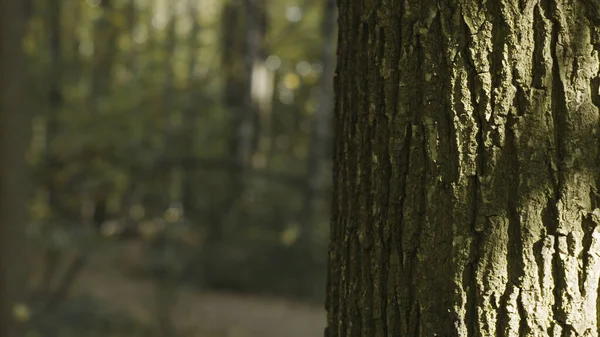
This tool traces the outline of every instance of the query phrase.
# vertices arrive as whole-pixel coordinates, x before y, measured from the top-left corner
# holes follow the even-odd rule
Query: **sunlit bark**
[[[599,336],[600,227],[599,80],[600,18],[597,1],[473,1],[393,0],[380,2],[340,0],[338,67],[336,78],[334,200],[328,293],[329,336]]]

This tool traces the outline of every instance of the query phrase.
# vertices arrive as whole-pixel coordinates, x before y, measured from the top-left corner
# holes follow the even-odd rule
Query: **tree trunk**
[[[62,86],[63,59],[61,51],[61,20],[62,8],[60,0],[52,0],[48,2],[47,24],[50,54],[50,68],[48,72],[49,79],[48,88],[47,110],[45,118],[46,135],[45,146],[44,161],[39,169],[42,173],[43,181],[37,183],[46,187],[47,199],[47,204],[52,212],[55,213],[52,220],[59,222],[64,219],[57,214],[63,208],[60,203],[57,197],[57,188],[54,177],[56,176],[59,167],[59,163],[54,152],[52,150],[52,144],[54,140],[59,133],[59,115],[64,102]],[[42,281],[44,284],[44,290],[50,292],[54,278],[58,268],[61,256],[60,250],[50,245],[45,252],[42,276]]]
[[[91,75],[89,95],[91,115],[96,115],[100,110],[101,100],[106,98],[110,93],[113,68],[117,49],[115,47],[117,40],[117,29],[111,19],[111,15],[114,15],[115,5],[113,0],[101,0],[100,5],[101,13],[94,23],[93,34],[93,52],[91,66]]]
[[[600,332],[600,217],[599,94],[600,6],[595,0],[581,1],[552,0],[538,1],[499,0],[486,2],[472,1],[395,0],[371,1],[339,0],[339,38],[335,112],[334,196],[328,288],[328,336],[599,336]]]
[[[188,53],[188,97],[183,109],[183,125],[180,134],[182,153],[182,158],[193,158],[197,118],[196,119],[198,102],[196,88],[198,82],[195,73],[196,66],[200,55],[201,47],[198,41],[201,29],[198,17],[199,11],[199,4],[194,0],[189,0],[187,11],[192,24],[188,37],[187,44],[189,48]],[[181,174],[181,181],[182,191],[181,200],[185,216],[189,220],[195,222],[197,218],[196,196],[194,192],[195,182],[193,171],[184,165],[181,159],[179,167]]]
[[[258,8],[253,5],[258,0],[230,0],[224,4],[222,16],[223,29],[221,57],[221,62],[226,68],[223,102],[232,113],[232,134],[230,146],[231,157],[233,161],[241,167],[249,166],[256,144],[256,112],[253,105],[251,94],[251,79],[253,66],[259,55],[263,35],[256,17]]]
[[[18,303],[23,300],[23,292],[26,279],[24,266],[27,262],[25,251],[25,227],[27,223],[27,181],[25,155],[27,149],[30,124],[27,109],[26,82],[27,74],[25,62],[25,56],[21,47],[25,29],[25,9],[21,1],[0,1],[0,164],[0,337],[16,337],[21,335],[22,330],[15,318],[13,309],[19,308]]]
[[[257,149],[259,137],[258,120],[258,107],[253,95],[252,86],[257,64],[264,62],[264,51],[266,31],[266,23],[265,0],[229,0],[223,5],[222,16],[222,38],[221,61],[226,70],[224,77],[224,92],[223,103],[231,113],[231,137],[229,147],[229,157],[235,168],[230,175],[228,187],[228,194],[223,202],[219,212],[230,218],[237,210],[239,202],[245,191],[247,171],[252,168],[252,160]],[[220,220],[214,221],[214,225],[210,228],[209,235],[211,241],[218,241],[223,239],[227,230],[223,224],[223,216]]]

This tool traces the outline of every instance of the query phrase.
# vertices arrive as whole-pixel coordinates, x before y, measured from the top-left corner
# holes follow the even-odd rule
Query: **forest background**
[[[325,323],[323,306],[329,225],[332,80],[335,63],[335,2],[330,0],[30,0],[27,4],[27,33],[24,43],[31,80],[32,138],[27,156],[34,169],[29,238],[33,243],[31,301],[18,312],[29,322],[29,336],[307,336],[321,333]]]

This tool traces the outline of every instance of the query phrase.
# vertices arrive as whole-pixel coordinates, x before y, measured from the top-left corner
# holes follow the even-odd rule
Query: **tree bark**
[[[393,0],[371,1],[339,0],[338,66],[335,81],[335,116],[334,193],[327,300],[329,336],[600,336],[600,217],[599,94],[600,7],[596,1],[545,0],[541,1],[500,0],[483,2],[473,1]]]
[[[26,282],[25,267],[27,260],[25,252],[25,227],[27,223],[27,181],[25,155],[27,149],[30,124],[27,107],[26,84],[27,74],[22,43],[25,30],[25,8],[21,1],[0,1],[0,197],[0,337],[17,337],[22,335],[22,327],[15,319],[13,308],[23,299],[23,293]]]

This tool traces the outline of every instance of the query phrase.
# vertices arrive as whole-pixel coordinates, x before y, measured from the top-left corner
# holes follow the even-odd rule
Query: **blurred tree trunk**
[[[116,47],[117,39],[117,30],[111,20],[113,14],[114,8],[113,0],[101,0],[100,7],[102,11],[94,27],[93,40],[94,46],[92,59],[90,85],[91,83],[90,94],[90,108],[93,116],[98,112],[101,100],[106,98],[110,91],[110,85],[112,78],[113,66],[117,49]]]
[[[243,195],[245,171],[250,167],[257,145],[259,137],[257,105],[252,96],[252,78],[255,66],[264,56],[264,41],[266,30],[266,20],[265,5],[262,0],[229,0],[224,6],[222,16],[222,47],[221,63],[225,70],[224,104],[229,110],[232,116],[230,150],[230,156],[233,166],[230,180],[229,195],[222,210],[225,216],[230,216],[234,211],[239,198]],[[217,241],[222,237],[223,224],[219,221],[212,226],[210,236]]]
[[[336,77],[334,193],[327,306],[328,322],[327,336],[598,336],[600,261],[600,162],[599,91],[600,12],[598,2],[556,0],[537,2],[501,0],[486,3],[422,0],[375,2],[340,0],[338,71]]]
[[[89,98],[90,102],[89,107],[93,119],[102,109],[102,102],[110,95],[113,69],[117,52],[117,42],[118,30],[114,23],[113,17],[115,9],[114,0],[100,0],[100,6],[101,12],[94,25],[93,30],[93,51],[91,67]],[[106,206],[108,202],[108,194],[100,188],[96,188],[93,190],[82,190],[81,200],[91,199],[92,207],[92,213],[90,219],[83,215],[82,223],[90,225],[94,224],[100,225],[104,222],[106,213]],[[105,154],[104,149],[98,152],[101,152],[95,156],[101,156]],[[95,221],[90,221],[92,216]],[[87,165],[94,165],[90,163]]]
[[[14,318],[13,309],[18,302],[23,300],[25,290],[27,262],[25,229],[27,225],[28,179],[25,157],[29,141],[30,118],[27,103],[30,99],[26,93],[26,81],[28,77],[22,45],[26,26],[25,9],[21,1],[4,1],[0,2],[0,141],[0,305],[0,337],[15,337],[22,336],[23,330]]]
[[[182,158],[194,158],[194,137],[196,130],[196,109],[198,101],[196,98],[198,95],[196,91],[197,85],[195,70],[199,55],[199,47],[198,38],[200,31],[199,12],[198,3],[194,0],[188,0],[188,9],[189,19],[193,22],[187,40],[189,51],[188,60],[188,90],[187,99],[183,113],[183,122],[181,135],[182,139]],[[182,198],[182,205],[187,218],[193,221],[196,217],[195,192],[193,173],[190,167],[185,165],[181,162],[180,170],[181,174]]]
[[[329,184],[329,176],[327,166],[331,153],[331,128],[333,103],[333,76],[335,68],[335,47],[336,7],[335,0],[324,0],[322,26],[323,47],[322,56],[322,72],[318,89],[318,103],[311,128],[311,135],[306,176],[307,184],[303,199],[302,218],[302,233],[299,239],[299,243],[305,243],[310,245],[313,239],[317,216],[323,208],[325,187]]]
[[[46,150],[44,158],[44,162],[39,169],[44,180],[41,184],[46,187],[46,201],[52,214],[51,218],[57,222],[51,221],[51,226],[64,220],[56,193],[55,177],[59,168],[59,165],[52,150],[52,144],[59,130],[58,116],[63,105],[62,80],[62,73],[64,70],[62,67],[61,38],[61,10],[62,8],[60,0],[51,0],[48,2],[47,23],[49,38],[50,59],[48,97],[48,101],[46,117]],[[45,291],[50,291],[52,281],[55,275],[59,263],[60,251],[54,247],[50,242],[45,254],[45,261],[43,267],[42,281],[44,284]]]
[[[172,118],[175,113],[173,104],[174,102],[174,78],[173,59],[177,42],[176,26],[177,20],[177,15],[172,7],[168,15],[168,22],[166,30],[165,49],[166,53],[163,67],[165,75],[163,95],[163,113],[165,114],[167,123],[166,123],[168,138],[173,137],[170,134],[173,130]]]
[[[177,16],[173,9],[168,15],[168,20],[165,44],[166,53],[164,61],[164,70],[165,76],[163,94],[163,110],[166,131],[165,138],[164,156],[171,157],[170,153],[178,152],[175,148],[175,134],[180,128],[175,121],[181,112],[174,104],[174,71],[173,58],[177,41],[176,28]],[[156,315],[159,337],[171,337],[174,333],[174,328],[171,316],[176,299],[175,285],[176,281],[174,273],[164,263],[155,267],[153,280],[155,285]],[[160,189],[162,194],[167,196],[167,202],[172,203],[181,199],[181,181],[178,177],[179,170],[178,166],[171,166],[166,176],[164,189]],[[167,238],[167,234],[163,231],[152,245],[152,249],[157,250],[160,257],[170,248]],[[165,260],[158,257],[160,261]]]
[[[261,0],[230,0],[224,5],[222,23],[223,38],[222,49],[222,64],[225,69],[224,103],[230,110],[232,114],[232,136],[230,148],[232,158],[235,164],[242,168],[249,165],[256,146],[258,132],[256,123],[257,113],[252,98],[251,91],[253,67],[261,56],[265,33],[265,20],[264,5]]]
[[[64,27],[65,31],[70,33],[68,39],[63,39],[64,47],[64,53],[62,54],[63,64],[68,64],[68,69],[62,69],[62,79],[66,82],[70,83],[79,82],[85,71],[85,62],[82,57],[81,47],[82,43],[82,39],[76,28],[84,22],[83,7],[88,5],[86,3],[77,1],[78,2],[61,2],[62,13],[68,12],[72,18],[68,27]]]
[[[162,66],[164,77],[162,96],[162,118],[164,130],[164,146],[162,155],[165,159],[169,160],[175,157],[180,152],[175,142],[177,134],[180,128],[181,112],[174,99],[174,82],[175,76],[173,59],[177,42],[176,28],[177,16],[174,10],[169,11],[166,29],[166,37],[164,41],[164,48],[165,52]],[[171,202],[175,200],[180,200],[180,185],[181,181],[177,178],[178,166],[170,166],[167,170],[159,172],[160,181],[161,185],[158,189],[156,197],[158,203],[155,207],[162,210]]]
[[[136,5],[136,0],[129,0],[126,8],[127,18],[128,27],[131,41],[131,49],[127,59],[127,66],[135,78],[137,78],[137,60],[136,60],[138,52],[135,39],[136,29],[139,20],[139,16],[138,9]]]

